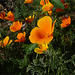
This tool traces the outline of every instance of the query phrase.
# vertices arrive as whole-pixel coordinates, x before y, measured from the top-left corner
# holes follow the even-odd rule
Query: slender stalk
[[[38,54],[36,54],[36,64],[37,62]]]

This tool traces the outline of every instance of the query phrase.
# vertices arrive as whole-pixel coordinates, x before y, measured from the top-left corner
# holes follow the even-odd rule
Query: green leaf
[[[55,7],[60,7],[58,8],[64,9],[64,7],[63,3],[59,0],[51,0],[53,3]]]
[[[38,44],[24,44],[23,47],[24,49],[22,50],[26,52],[26,54],[28,54],[32,53],[32,52],[37,45]]]

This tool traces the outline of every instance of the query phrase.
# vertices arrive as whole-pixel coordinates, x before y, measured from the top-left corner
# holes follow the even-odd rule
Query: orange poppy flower
[[[54,6],[53,4],[49,3],[47,4],[45,4],[42,8],[43,11],[51,11]]]
[[[39,48],[35,48],[34,51],[35,53],[42,54],[47,51],[48,47],[48,45],[46,44],[39,44],[39,46],[38,44]]]
[[[49,0],[44,0],[46,1],[42,0],[40,1],[40,5],[44,6],[44,5],[49,3]]]
[[[13,32],[19,31],[20,30],[22,26],[22,22],[16,21],[12,23],[14,24],[10,26],[10,30]]]
[[[66,4],[64,0],[61,0],[62,4],[63,3],[65,8],[69,7],[68,6],[67,2]],[[58,8],[57,7],[56,12],[60,12],[64,10],[65,9]]]
[[[16,42],[24,42],[25,41],[25,37],[26,33],[25,32],[21,33],[22,32],[18,33],[17,38],[18,39],[14,41]]]
[[[43,44],[48,44],[53,38],[54,25],[56,21],[52,24],[52,19],[48,16],[46,16],[38,20],[38,24],[37,22],[38,27],[33,28],[30,34],[29,38],[32,43]]]
[[[45,0],[45,3],[44,0],[41,0],[40,3],[43,7],[42,8],[43,12],[48,11],[49,15],[52,15],[52,10],[54,6],[54,5],[49,2],[49,0]]]
[[[26,22],[29,23],[33,22],[34,18],[34,14],[32,17],[30,16],[26,18],[25,19]]]
[[[71,20],[70,16],[68,17],[69,18],[63,17],[61,25],[62,28],[65,27],[69,26],[71,24]]]
[[[33,3],[33,0],[25,0],[24,4],[25,3],[31,3],[29,4]]]
[[[5,14],[5,12],[1,13],[0,14],[0,18],[4,20]]]
[[[0,41],[0,46],[4,47],[5,46],[11,44],[12,40],[9,41],[9,36],[6,36],[4,40],[2,41],[4,42]]]
[[[10,21],[14,21],[14,15],[10,10],[7,14],[7,18],[6,16],[5,19]]]

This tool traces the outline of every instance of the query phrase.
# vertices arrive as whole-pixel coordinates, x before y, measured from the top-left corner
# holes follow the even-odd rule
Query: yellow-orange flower
[[[12,40],[9,41],[9,36],[6,36],[3,41],[0,41],[0,46],[4,47],[5,46],[11,44]]]
[[[25,0],[24,4],[25,3],[31,3],[29,4],[33,3],[33,0]]]
[[[14,41],[16,42],[24,42],[25,41],[25,37],[26,33],[25,32],[21,33],[22,32],[18,33],[17,38],[18,39]]]
[[[49,0],[44,0],[46,1],[42,0],[40,1],[40,5],[44,6],[44,5],[49,3]]]
[[[43,12],[48,11],[49,15],[52,15],[52,10],[54,6],[54,5],[49,2],[49,0],[44,0],[46,1],[42,0],[40,2],[40,3],[42,6],[42,8]]]
[[[70,16],[68,17],[69,18],[63,17],[61,25],[62,28],[65,27],[69,26],[71,24],[71,20]]]
[[[49,3],[47,4],[45,4],[42,8],[42,9],[44,12],[47,11],[52,11],[52,10],[54,6],[53,4]]]
[[[22,26],[22,22],[16,21],[12,23],[14,24],[10,26],[10,30],[13,32],[19,31],[20,30]]]
[[[38,24],[37,22],[38,27],[33,28],[30,34],[29,38],[32,43],[43,44],[48,44],[53,38],[54,25],[56,21],[56,19],[52,25],[52,21],[51,17],[47,16],[44,17],[38,20]]]
[[[14,15],[10,10],[7,14],[7,18],[6,16],[5,19],[10,21],[14,21]]]
[[[47,51],[48,47],[48,45],[46,44],[39,44],[39,46],[38,44],[39,48],[35,48],[34,51],[35,53],[42,54]]]
[[[34,19],[34,15],[32,16],[30,16],[26,18],[25,17],[25,21],[28,23],[32,23]]]
[[[5,18],[5,12],[1,13],[0,14],[0,18],[4,20]]]

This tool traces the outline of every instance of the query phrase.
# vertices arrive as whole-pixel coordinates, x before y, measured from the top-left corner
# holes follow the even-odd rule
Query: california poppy
[[[48,44],[53,38],[53,34],[55,21],[52,25],[52,21],[51,17],[47,16],[44,17],[38,20],[38,24],[37,22],[38,27],[33,28],[30,34],[29,38],[32,43],[43,44]]]
[[[22,32],[18,33],[17,38],[18,39],[14,41],[16,42],[24,42],[25,40],[26,33],[25,32],[21,33]]]
[[[61,1],[64,5],[65,8],[69,7],[68,6],[68,4],[64,1],[66,0],[61,0]],[[64,10],[64,9],[58,8],[57,7],[56,12],[60,12]]]
[[[34,14],[33,16],[30,16],[26,18],[25,19],[26,22],[29,23],[33,22],[34,18]]]
[[[0,18],[4,20],[5,18],[5,12],[1,13],[0,14]]]
[[[12,23],[14,24],[10,26],[10,30],[13,32],[19,31],[20,30],[22,26],[22,22],[16,21]]]
[[[61,25],[62,28],[65,27],[69,26],[71,24],[71,20],[70,16],[68,17],[69,18],[63,17]]]
[[[25,3],[31,3],[29,4],[33,3],[33,0],[25,0],[24,4]]]
[[[3,41],[0,41],[0,46],[4,47],[5,46],[11,44],[12,40],[9,41],[9,36],[6,36]]]
[[[39,44],[38,46],[40,47],[35,48],[34,51],[35,53],[42,54],[47,51],[48,47],[48,45],[46,44]]]
[[[52,8],[53,10],[54,5],[49,2],[49,0],[45,0],[45,3],[44,0],[41,0],[40,3],[42,6],[42,8],[43,12],[48,11],[49,15],[52,15]]]
[[[44,0],[46,1],[42,0],[40,1],[40,5],[44,6],[44,5],[49,3],[49,0]]]
[[[6,16],[5,19],[10,21],[14,21],[14,15],[10,10],[7,14],[7,18]]]
[[[54,6],[53,4],[49,3],[47,4],[45,4],[42,8],[43,11],[51,11]]]

